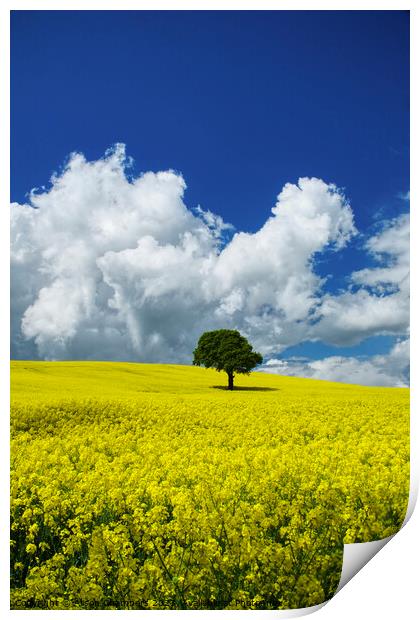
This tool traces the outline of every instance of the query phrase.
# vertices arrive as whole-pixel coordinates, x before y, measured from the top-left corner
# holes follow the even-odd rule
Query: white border
[[[420,57],[418,39],[419,32],[416,5],[414,1],[378,0],[357,0],[340,2],[308,0],[276,2],[261,0],[226,1],[134,0],[73,0],[14,1],[5,0],[0,10],[0,72],[2,82],[3,104],[0,116],[0,134],[2,138],[0,151],[2,176],[0,191],[2,197],[0,213],[0,273],[1,291],[6,291],[0,303],[0,323],[2,331],[0,341],[0,455],[0,480],[2,489],[8,488],[9,454],[8,440],[9,384],[9,344],[10,340],[9,321],[9,230],[10,170],[9,147],[10,142],[9,51],[9,10],[198,10],[202,9],[227,10],[411,10],[411,90],[411,110],[420,109],[418,93],[418,64],[412,69],[416,59]],[[342,591],[322,608],[319,618],[353,620],[355,614],[362,619],[373,617],[385,620],[409,620],[417,618],[420,605],[417,598],[419,566],[418,553],[420,546],[420,511],[418,507],[413,516],[401,531],[389,543]],[[119,615],[153,613],[156,617],[171,614],[203,615],[214,614],[232,615],[243,614],[278,614],[284,617],[289,612],[167,611],[144,612],[108,611],[64,611],[60,612],[36,611],[9,611],[8,570],[9,549],[8,540],[8,498],[0,512],[0,609],[2,618],[31,614],[53,618],[86,616],[93,613],[98,620],[112,613]],[[418,389],[414,382],[418,377],[418,357],[415,350],[418,342],[417,328],[413,319],[412,332],[412,375],[414,379],[411,394],[412,403],[411,432],[411,505],[418,488],[419,458],[416,452],[420,437],[419,426]],[[418,228],[418,212],[415,205],[411,213],[411,263],[415,267],[419,260],[416,235]],[[420,170],[416,149],[412,147],[410,192],[412,203],[419,194],[414,170]],[[416,316],[419,307],[417,287],[412,288],[412,317]],[[411,138],[418,138],[418,122],[412,112],[411,117]],[[292,612],[289,616],[300,615]]]
[[[296,10],[412,10],[415,6],[415,0],[344,0],[338,3],[331,0],[285,0],[281,1],[267,0],[258,1],[252,0],[119,0],[63,0],[3,0],[1,9],[12,10]]]

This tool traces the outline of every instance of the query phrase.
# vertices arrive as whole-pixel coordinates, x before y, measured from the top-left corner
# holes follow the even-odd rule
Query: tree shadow
[[[234,391],[232,392],[241,391],[258,391],[262,392],[275,391],[279,391],[279,388],[267,387],[257,387],[239,386],[235,386],[233,390],[229,390],[227,386],[215,385],[214,384],[213,388],[227,391]]]

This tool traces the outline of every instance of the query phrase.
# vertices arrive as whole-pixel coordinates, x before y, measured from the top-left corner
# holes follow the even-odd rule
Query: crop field
[[[280,609],[315,605],[333,596],[341,575],[343,543],[371,541],[395,534],[404,520],[409,492],[409,390],[400,388],[371,388],[257,373],[235,379],[238,390],[225,391],[226,375],[197,367],[95,362],[21,362],[12,362],[11,453],[11,608],[16,609]]]

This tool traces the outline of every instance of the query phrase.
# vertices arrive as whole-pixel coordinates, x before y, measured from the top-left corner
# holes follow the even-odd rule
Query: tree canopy
[[[263,361],[262,355],[254,351],[247,339],[236,330],[222,329],[203,333],[199,339],[197,346],[193,353],[193,364],[207,368],[213,368],[218,371],[223,371],[227,373],[228,377],[228,389],[232,390],[235,386],[233,381],[235,374],[249,374],[252,369]]]

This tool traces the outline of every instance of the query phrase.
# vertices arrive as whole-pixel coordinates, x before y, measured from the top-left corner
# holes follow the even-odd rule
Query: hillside
[[[192,366],[178,365],[107,362],[70,361],[58,362],[25,361],[11,361],[11,395],[14,400],[32,396],[38,398],[84,398],[95,397],[116,399],[137,397],[144,393],[186,394],[191,395],[210,395],[221,398],[227,396],[214,387],[224,388],[227,383],[226,373]],[[283,376],[253,371],[249,376],[237,374],[234,386],[238,388],[230,397],[245,396],[242,391],[259,392],[259,398],[266,397],[274,399],[312,394],[316,398],[327,391],[340,397],[361,392],[390,395],[404,393],[408,395],[408,388],[378,388]]]
[[[376,540],[396,532],[404,519],[408,496],[409,472],[409,414],[407,389],[371,388],[256,373],[237,379],[238,390],[228,392],[224,374],[187,366],[86,362],[24,362],[12,362],[11,455],[11,604],[13,609],[280,609],[315,605],[333,596],[341,574],[343,543]]]

